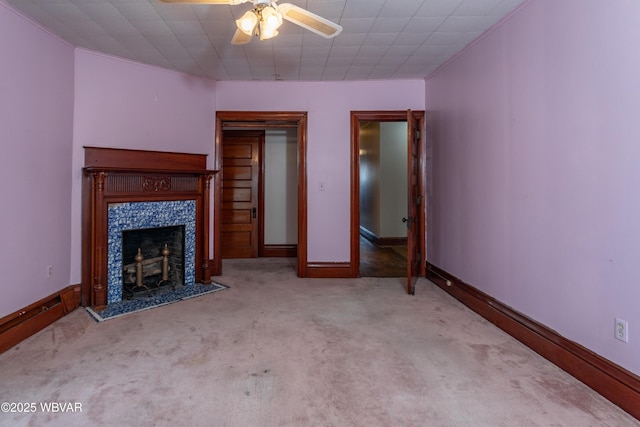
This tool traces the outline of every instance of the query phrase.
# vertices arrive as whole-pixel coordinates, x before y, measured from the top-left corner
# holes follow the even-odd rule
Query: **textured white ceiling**
[[[215,80],[283,80],[320,81],[424,78],[526,0],[282,0],[305,8],[341,25],[344,31],[334,39],[326,39],[285,21],[275,38],[261,42],[256,38],[246,45],[231,45],[230,41],[235,31],[235,20],[251,7],[250,3],[232,6],[216,5],[168,4],[155,0],[6,0],[13,7],[75,46]]]

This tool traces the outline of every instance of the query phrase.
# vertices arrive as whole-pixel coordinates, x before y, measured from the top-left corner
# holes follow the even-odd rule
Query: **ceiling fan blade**
[[[239,45],[246,44],[250,42],[252,38],[252,35],[248,35],[239,29],[236,29],[236,31],[231,41],[231,44],[235,45]]]
[[[161,0],[162,2],[169,3],[193,4],[212,4],[235,5],[247,2],[248,0]]]
[[[278,12],[281,13],[283,18],[298,25],[326,38],[331,38],[336,36],[342,31],[342,27],[322,17],[290,3],[278,4]]]

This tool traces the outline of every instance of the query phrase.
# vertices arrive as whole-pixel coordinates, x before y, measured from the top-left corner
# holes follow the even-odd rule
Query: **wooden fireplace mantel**
[[[218,171],[206,169],[206,155],[182,153],[85,147],[85,166],[83,170],[82,215],[82,272],[81,301],[82,305],[102,309],[107,305],[107,290],[108,204],[113,203],[163,201],[196,200],[196,217],[195,280],[199,283],[211,283],[212,272],[209,266],[209,214],[211,179]]]

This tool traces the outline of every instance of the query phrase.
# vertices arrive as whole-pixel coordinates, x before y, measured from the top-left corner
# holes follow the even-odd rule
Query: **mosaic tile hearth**
[[[181,225],[185,225],[185,247],[184,286],[195,284],[195,251],[196,205],[195,200],[178,201],[142,202],[113,203],[108,205],[108,285],[107,292],[108,296],[107,303],[110,304],[122,301],[122,231],[130,230]]]
[[[217,283],[212,283],[207,285],[196,283],[194,285],[181,288],[177,290],[163,293],[159,295],[149,296],[141,299],[125,300],[116,303],[110,304],[103,310],[98,312],[86,306],[86,309],[96,321],[102,321],[128,314],[162,306],[211,293],[228,288],[228,286]]]

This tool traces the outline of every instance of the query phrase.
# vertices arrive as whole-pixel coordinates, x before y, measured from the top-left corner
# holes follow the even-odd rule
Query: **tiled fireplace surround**
[[[209,239],[209,202],[210,180],[216,171],[206,170],[206,155],[85,147],[85,162],[83,186],[83,246],[81,303],[99,310],[111,304],[122,300],[122,231],[127,230],[181,225],[185,225],[185,245],[184,286],[196,283],[210,283],[212,273],[208,257]]]
[[[155,228],[180,225],[185,225],[184,286],[194,285],[195,281],[195,247],[196,229],[195,200],[185,200],[183,201],[134,202],[110,204],[108,208],[108,242],[107,257],[108,281],[107,286],[108,304],[121,301],[123,296],[122,285],[122,268],[124,263],[123,256],[123,231]]]

